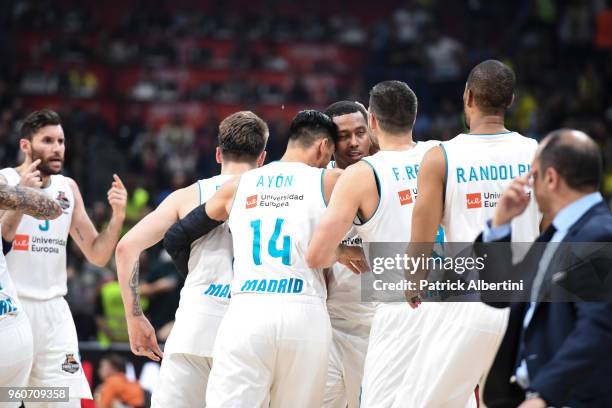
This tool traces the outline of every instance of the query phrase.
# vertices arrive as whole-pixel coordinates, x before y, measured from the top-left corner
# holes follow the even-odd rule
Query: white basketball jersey
[[[0,327],[6,325],[7,325],[16,320],[17,317],[23,314],[21,305],[17,297],[17,292],[8,271],[7,263],[3,254],[0,254]]]
[[[238,186],[229,218],[229,225],[233,237],[234,257],[234,279],[232,285],[232,294],[249,293],[305,295],[326,298],[326,290],[322,269],[310,269],[305,260],[306,253],[316,225],[325,210],[325,206],[322,188],[324,170],[316,168],[297,162],[280,162],[276,161],[243,174]]]
[[[527,174],[531,169],[531,164],[537,148],[537,142],[514,132],[484,135],[461,134],[449,141],[442,144],[445,151],[447,163],[447,175],[443,223],[447,241],[452,242],[472,242],[482,231],[487,220],[493,217],[496,204],[499,198],[512,179]],[[533,195],[530,204],[524,213],[512,221],[512,242],[531,242],[539,235],[539,215]]]
[[[232,268],[233,253],[232,248],[232,241],[228,226],[225,222],[209,233],[192,243],[188,266],[189,273],[186,278],[184,286],[181,292],[181,306],[206,312],[217,313],[224,313],[230,299],[230,286],[233,275]],[[233,176],[227,175],[219,175],[211,178],[197,181],[200,194],[199,204],[203,204],[210,199],[221,186]]]
[[[327,305],[329,314],[331,319],[341,319],[364,325],[370,325],[375,310],[373,302],[361,302],[361,279],[360,275],[354,273],[341,263],[334,263],[330,269],[329,277],[327,281],[327,292],[328,290]],[[342,242],[343,245],[356,246],[361,246],[362,240],[353,226]]]
[[[429,149],[439,144],[438,140],[437,141],[418,142],[411,150],[393,151],[382,150],[372,156],[362,159],[373,168],[380,191],[380,197],[379,204],[373,216],[361,224],[355,226],[357,231],[362,238],[364,242],[409,242],[411,237],[412,215],[418,193],[417,188],[417,177],[422,159]]]
[[[331,319],[341,319],[364,325],[370,325],[374,312],[375,308],[372,302],[361,302],[361,277],[353,272],[341,263],[334,263],[329,271],[329,276],[327,280],[327,289],[328,293],[327,302],[327,307]],[[342,245],[361,246],[361,239],[353,226],[342,241]],[[336,161],[331,161],[326,168],[331,169],[336,168]]]
[[[57,201],[63,210],[63,214],[55,220],[38,220],[25,214],[17,228],[12,250],[5,256],[8,267],[20,298],[44,300],[66,295],[67,291],[66,248],[74,207],[74,195],[67,178],[61,175],[51,175],[49,186],[41,190]],[[13,186],[18,184],[21,178],[18,172],[13,168],[4,168],[0,172],[7,180],[8,184]]]

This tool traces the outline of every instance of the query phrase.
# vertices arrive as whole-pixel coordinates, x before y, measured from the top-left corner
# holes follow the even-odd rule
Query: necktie
[[[548,268],[558,246],[556,243],[549,243],[557,231],[555,227],[552,225],[538,238],[537,242],[548,243],[542,254],[535,277],[533,281],[530,299],[533,303],[538,301],[538,295]]]

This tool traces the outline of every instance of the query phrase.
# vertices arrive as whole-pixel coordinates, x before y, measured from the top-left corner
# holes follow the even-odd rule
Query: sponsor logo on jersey
[[[61,367],[63,371],[73,374],[77,372],[80,368],[80,364],[79,363],[76,359],[73,353],[66,353],[66,358],[64,362]]]
[[[467,209],[478,208],[495,208],[497,205],[497,203],[502,194],[499,192],[485,192],[481,193],[466,194]],[[529,197],[531,194],[529,191]]]
[[[28,251],[29,249],[29,235],[23,234],[16,234],[13,243],[13,247],[12,245],[13,250],[19,250]]]
[[[401,206],[413,203],[413,198],[410,190],[408,188],[407,190],[403,190],[398,192],[399,199],[400,203]]]
[[[70,202],[66,195],[64,191],[58,191],[58,195],[55,199],[63,210],[67,210],[70,206]]]
[[[284,293],[301,293],[303,289],[303,280],[298,278],[291,278],[289,279],[272,279],[268,280],[264,279],[258,280],[259,279],[246,280],[242,286],[241,291],[254,292]]]
[[[470,193],[466,194],[466,200],[467,208],[470,209],[478,208],[482,208],[482,193]]]
[[[66,244],[66,240],[59,238],[49,238],[42,236],[38,236],[34,235],[30,236],[25,234],[16,234],[13,243],[12,249],[15,250],[28,251],[35,253],[59,254],[63,251],[65,251]]]
[[[246,199],[246,209],[248,209],[253,208],[257,206],[258,195],[251,195],[253,196],[248,196]]]
[[[259,197],[259,201],[258,205],[261,207],[269,207],[278,208],[289,207],[293,202],[302,201],[304,200],[304,194],[299,194],[301,195],[290,193],[292,194],[263,194]]]

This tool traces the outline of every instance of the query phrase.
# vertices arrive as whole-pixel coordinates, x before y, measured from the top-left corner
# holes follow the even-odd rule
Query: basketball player
[[[463,95],[466,123],[470,130],[469,134],[461,134],[433,149],[424,157],[418,179],[419,196],[415,206],[412,225],[412,238],[414,242],[431,243],[441,222],[448,242],[472,242],[482,230],[486,220],[492,217],[497,199],[513,178],[529,173],[538,142],[506,129],[504,122],[505,113],[514,99],[515,75],[511,68],[496,60],[488,60],[479,64],[470,72]],[[440,407],[462,407],[467,403],[480,379],[490,368],[506,328],[508,309],[496,309],[477,302],[450,302],[431,305],[421,344],[396,402],[396,406]],[[539,218],[535,201],[531,200],[529,207],[513,224],[513,242],[532,242],[539,234]]]
[[[323,407],[330,408],[358,408],[359,403],[363,369],[374,308],[372,303],[361,302],[361,287],[360,276],[339,263],[335,263],[328,271],[327,282],[327,307],[330,317],[332,329],[332,342]],[[338,127],[338,138],[335,144],[334,161],[328,165],[343,169],[367,156],[372,146],[367,125],[367,110],[353,101],[340,101],[329,106],[325,112]],[[352,228],[341,243],[345,245],[360,245],[361,239]]]
[[[380,144],[380,151],[347,168],[335,186],[330,203],[322,220],[317,226],[307,254],[308,263],[312,267],[328,267],[332,259],[333,249],[351,228],[356,217],[360,222],[353,226],[365,243],[386,242],[409,242],[414,199],[416,198],[416,178],[422,156],[438,142],[413,142],[412,131],[417,111],[417,97],[406,83],[398,81],[385,81],[374,86],[370,93],[368,122],[372,132]],[[361,407],[387,407],[391,406],[408,364],[413,355],[409,348],[419,332],[417,326],[426,307],[416,311],[409,310],[404,303],[381,303],[376,309],[372,324],[365,364]]]
[[[231,236],[224,223],[206,236],[193,243],[188,265],[189,269],[181,294],[174,325],[166,343],[164,357],[162,361],[159,382],[152,395],[152,407],[195,407],[204,406],[207,384],[212,362],[212,351],[218,327],[229,304],[230,284],[232,277],[232,254]],[[221,175],[201,180],[190,186],[176,191],[170,195],[153,211],[132,228],[117,245],[116,258],[118,275],[125,307],[132,350],[135,354],[158,360],[161,355],[153,328],[141,311],[138,293],[138,258],[140,253],[160,241],[169,227],[196,207],[204,203],[233,175],[238,175],[263,164],[268,131],[266,123],[251,111],[233,113],[220,123],[216,159],[221,165]]]
[[[0,332],[4,336],[3,346],[0,352],[0,387],[25,387],[27,383],[32,364],[33,352],[33,344],[32,333],[28,319],[20,303],[12,280],[9,274],[4,254],[0,254]],[[0,210],[16,210],[38,219],[54,220],[62,214],[62,210],[58,203],[38,189],[19,186],[9,186],[5,184],[0,184]],[[0,407],[18,407],[20,403],[0,403]],[[31,175],[40,161],[35,161],[28,170]]]
[[[307,267],[304,257],[312,232],[322,213],[339,171],[320,169],[330,162],[338,129],[328,116],[316,111],[300,111],[292,122],[287,149],[281,160],[250,171],[228,182],[202,207],[196,209],[169,230],[164,241],[171,255],[180,241],[188,241],[195,231],[206,232],[228,218],[234,246],[234,279],[232,283],[232,300],[218,333],[214,351],[214,364],[210,376],[206,402],[208,407],[321,407],[328,363],[328,352],[331,340],[331,328],[325,305],[326,289],[322,270]]]
[[[63,211],[63,215],[52,221],[41,221],[17,211],[10,211],[4,214],[2,236],[7,241],[13,241],[12,250],[6,257],[7,265],[23,307],[30,320],[34,342],[34,359],[28,385],[42,387],[46,386],[69,387],[70,402],[61,404],[50,403],[46,406],[60,406],[79,407],[81,398],[91,399],[92,395],[79,361],[77,334],[69,307],[63,297],[67,293],[66,248],[68,234],[74,239],[88,261],[98,266],[104,266],[112,255],[124,220],[127,191],[116,174],[108,194],[108,201],[112,208],[112,216],[105,231],[99,234],[88,216],[77,184],[71,179],[60,174],[64,162],[65,140],[59,116],[56,112],[46,109],[31,113],[25,118],[20,131],[20,148],[25,157],[25,162],[16,168],[7,168],[0,170],[3,181],[12,186],[17,185],[35,161],[40,160],[37,169],[40,177],[42,190],[59,203]]]

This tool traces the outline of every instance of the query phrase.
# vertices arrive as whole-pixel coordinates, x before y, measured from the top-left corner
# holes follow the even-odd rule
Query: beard
[[[31,148],[32,161],[35,161],[40,158],[41,162],[36,169],[40,171],[42,177],[59,174],[62,171],[64,159],[58,156],[53,156],[49,158],[44,159],[42,154]],[[58,170],[51,167],[51,159],[60,160],[61,164]]]

